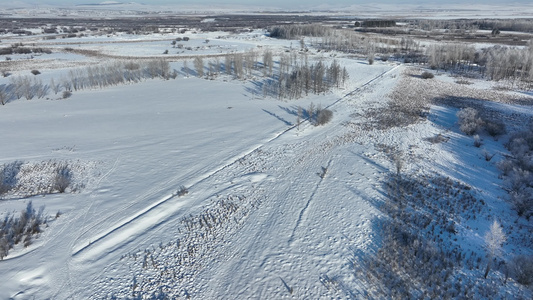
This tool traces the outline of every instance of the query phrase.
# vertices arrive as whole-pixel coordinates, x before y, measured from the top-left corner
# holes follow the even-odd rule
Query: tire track
[[[323,167],[322,173],[318,174],[320,178],[319,182],[316,185],[313,191],[307,201],[305,205],[300,212],[299,216],[295,225],[292,231],[292,233],[288,241],[289,247],[291,246],[294,240],[294,237],[296,232],[300,226],[301,223],[318,189],[321,185],[322,184],[325,177],[326,173],[329,168],[331,164],[332,160],[330,159],[327,164],[325,168]]]

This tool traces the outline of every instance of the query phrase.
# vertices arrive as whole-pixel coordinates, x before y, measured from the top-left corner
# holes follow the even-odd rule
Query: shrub
[[[9,251],[15,245],[23,242],[24,247],[30,246],[32,242],[32,237],[39,234],[41,230],[40,226],[48,221],[43,216],[44,207],[36,211],[33,207],[31,200],[27,205],[25,209],[21,211],[19,217],[8,214],[0,224],[0,260],[7,256]]]
[[[495,155],[496,154],[492,154],[486,150],[483,150],[483,155],[486,161],[491,161],[492,159]]]
[[[511,259],[510,268],[511,274],[518,283],[525,285],[533,285],[533,256],[519,255]]]
[[[179,189],[177,190],[176,195],[180,197],[185,195],[189,193],[188,188],[184,187],[186,186],[181,185]]]
[[[4,89],[4,88],[0,86],[0,103],[1,105],[5,105],[8,99],[8,95]]]
[[[127,70],[131,71],[140,69],[140,64],[139,64],[131,61],[124,63],[124,68]]]
[[[316,121],[316,125],[324,125],[326,124],[332,119],[333,113],[331,110],[327,109],[321,109],[317,112]]]
[[[42,73],[41,72],[37,70],[33,70],[30,72],[34,75],[38,75]]]
[[[0,55],[8,55],[13,54],[13,49],[11,48],[0,48]]]
[[[440,133],[432,137],[426,138],[427,141],[433,144],[437,144],[439,143],[446,142],[450,139],[449,138],[444,136]]]
[[[472,135],[478,132],[482,127],[484,122],[479,116],[478,111],[473,108],[465,108],[460,110],[457,114],[459,120],[460,130],[468,135]]]
[[[53,180],[53,189],[56,191],[60,193],[64,193],[71,183],[71,179],[72,175],[70,170],[67,165],[62,165],[58,167],[57,168],[55,172],[57,172],[56,173]]]
[[[422,79],[430,79],[434,78],[434,74],[430,72],[426,71],[422,73],[421,76]]]
[[[504,181],[510,191],[509,196],[509,200],[513,207],[517,212],[519,216],[522,216],[528,219],[533,215],[533,199],[531,196],[533,192],[533,126],[530,125],[528,130],[515,134],[511,137],[509,143],[506,145],[512,155],[507,157],[502,161],[498,165],[504,177]]]
[[[496,120],[485,120],[485,129],[489,135],[493,136],[493,137],[501,135],[506,133],[506,127],[504,123],[500,121]]]
[[[14,161],[16,162],[9,163],[2,166],[0,170],[0,195],[4,194],[8,192],[16,186],[17,180],[17,175],[20,171],[22,165],[22,161]]]
[[[517,191],[512,191],[510,194],[510,199],[511,203],[519,216],[522,216],[528,219],[533,215],[533,198],[530,196],[533,195],[533,188],[526,187]]]
[[[65,91],[63,91],[62,98],[65,99],[69,98],[72,94],[72,92],[67,90]]]
[[[467,80],[461,79],[456,81],[455,82],[455,83],[465,85],[469,85],[473,84],[473,83]]]
[[[473,136],[474,140],[474,146],[478,148],[482,145],[482,141],[478,134],[476,134]]]
[[[328,168],[326,167],[321,167],[321,172],[317,173],[318,174],[320,178],[324,179],[328,171]]]

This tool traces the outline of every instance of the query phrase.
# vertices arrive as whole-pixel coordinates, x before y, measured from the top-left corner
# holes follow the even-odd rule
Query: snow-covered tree
[[[499,222],[495,220],[492,224],[489,231],[484,236],[485,247],[487,254],[488,259],[487,266],[485,271],[484,278],[487,278],[489,272],[492,264],[492,260],[496,257],[501,255],[502,251],[502,244],[506,241],[506,237]]]

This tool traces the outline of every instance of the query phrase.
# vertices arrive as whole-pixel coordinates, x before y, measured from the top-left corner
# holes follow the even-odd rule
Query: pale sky
[[[432,4],[436,4],[442,6],[448,4],[511,4],[509,3],[518,4],[531,4],[531,0],[512,0],[508,1],[494,0],[450,0],[442,1],[431,0],[427,1],[405,0],[376,0],[372,1],[364,0],[276,0],[186,0],[140,0],[136,1],[128,0],[122,0],[116,2],[134,2],[151,5],[241,5],[275,7],[292,8],[300,8],[316,6],[323,4],[333,5],[331,6],[368,5],[391,4],[413,4],[417,5]],[[63,5],[90,4],[94,4],[104,2],[104,0],[44,0],[38,1],[32,0],[22,1],[21,2],[40,4]]]

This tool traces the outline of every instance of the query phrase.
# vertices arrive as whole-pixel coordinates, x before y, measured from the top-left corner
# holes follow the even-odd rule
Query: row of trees
[[[309,63],[306,54],[282,54],[278,57],[276,73],[274,70],[275,62],[273,52],[267,49],[261,54],[251,49],[249,52],[226,55],[223,63],[217,58],[210,60],[206,63],[202,57],[198,56],[193,61],[194,71],[198,77],[212,79],[223,72],[237,79],[253,78],[262,75],[264,79],[261,84],[263,95],[284,99],[297,99],[312,93],[317,94],[324,93],[333,87],[342,87],[350,75],[335,59],[329,66],[321,62]],[[187,62],[184,62],[184,71],[188,76],[191,72]]]
[[[9,84],[0,85],[0,104],[4,105],[10,101],[23,98],[30,100],[34,98],[44,98],[51,92],[57,95],[63,90],[63,98],[68,97],[72,91],[94,88],[103,88],[109,86],[130,83],[135,83],[150,78],[160,78],[167,79],[177,77],[177,72],[171,72],[169,63],[162,59],[155,59],[146,61],[116,61],[111,63],[103,64],[70,70],[67,75],[62,76],[58,81],[52,77],[49,84],[43,84],[41,80],[35,77],[23,76],[11,77]]]
[[[280,99],[297,99],[312,93],[316,94],[325,93],[333,87],[340,87],[345,83],[349,76],[346,68],[342,68],[335,59],[329,66],[320,61],[313,64],[306,62],[302,64],[293,66],[285,65],[288,67],[280,66],[279,74],[264,81],[263,86],[263,95],[277,97]]]
[[[45,97],[48,93],[50,88],[49,85],[43,84],[41,80],[35,77],[23,76],[18,77],[12,77],[10,85],[4,86],[0,86],[0,103],[3,105],[13,97],[17,99],[24,97],[28,100],[35,98],[33,97],[41,98]]]
[[[205,77],[209,79],[213,79],[224,72],[227,75],[233,76],[237,79],[246,79],[254,76],[254,72],[260,68],[259,57],[259,53],[253,49],[244,53],[237,53],[225,55],[223,63],[218,57],[205,62],[203,57],[198,56],[193,59],[193,68],[197,77]],[[272,72],[273,62],[273,56],[271,50],[266,50],[263,56],[263,75],[266,76]],[[186,60],[183,69],[187,77],[192,73]]]
[[[509,80],[527,84],[530,88],[533,84],[533,42],[529,42],[527,47],[522,48],[504,47],[499,45],[478,50],[474,46],[458,43],[437,43],[430,45],[424,49],[419,43],[409,37],[400,39],[364,36],[353,31],[337,30],[324,26],[315,24],[313,25],[285,25],[271,29],[271,36],[283,38],[300,38],[304,36],[316,37],[310,41],[318,49],[337,51],[349,53],[356,53],[365,57],[372,63],[376,54],[387,60],[391,55],[406,62],[413,63],[428,64],[431,68],[464,72],[477,72],[481,75],[491,80]],[[449,22],[428,20],[430,21],[419,21],[418,25],[427,29],[439,28],[458,29],[471,28],[475,29],[477,25],[470,22]],[[507,21],[498,21],[502,27],[523,24],[519,22],[503,24]]]
[[[516,80],[532,84],[533,82],[533,44],[531,41],[527,48],[516,48],[500,46],[495,46],[481,50],[476,50],[473,46],[469,46],[465,44],[434,44],[426,48],[427,61],[428,65],[434,69],[452,70],[461,72],[466,71],[476,71],[490,80]]]
[[[525,82],[529,82],[530,87],[533,83],[533,43],[531,40],[527,48],[513,48],[497,46],[489,48],[482,53],[482,58],[485,62],[486,70],[486,76],[492,80],[501,80],[503,79],[518,80]]]
[[[426,31],[430,31],[444,29],[456,32],[458,31],[471,32],[479,29],[484,30],[492,30],[496,29],[508,31],[533,32],[533,23],[531,19],[521,19],[517,18],[513,19],[484,19],[478,20],[474,19],[470,20],[465,19],[447,20],[433,20],[429,19],[413,20],[409,21],[411,26]]]
[[[271,37],[277,38],[288,39],[293,39],[298,38],[303,36],[318,37],[322,37],[330,35],[334,31],[331,27],[327,27],[319,24],[293,24],[289,25],[285,25],[277,26],[270,28],[269,32]]]
[[[430,67],[434,69],[442,69],[446,70],[459,68],[463,69],[467,68],[470,69],[476,63],[479,56],[476,56],[476,49],[472,46],[468,46],[464,44],[431,44],[426,49],[427,61]]]
[[[155,59],[147,61],[120,61],[77,69],[70,70],[67,78],[63,78],[60,85],[67,91],[87,89],[88,88],[101,88],[109,86],[127,83],[135,83],[148,78],[159,78],[168,79],[178,74],[171,73],[168,61],[161,59]],[[52,88],[57,91],[56,84],[52,82]]]
[[[509,200],[519,215],[525,217],[531,222],[533,221],[533,157],[533,120],[531,120],[525,131],[519,132],[512,135],[509,141],[506,145],[512,155],[507,157],[502,161],[498,165],[502,172],[502,176],[509,192]]]

